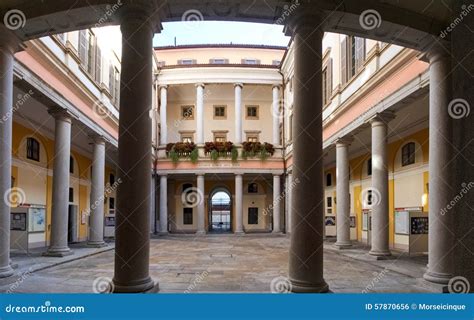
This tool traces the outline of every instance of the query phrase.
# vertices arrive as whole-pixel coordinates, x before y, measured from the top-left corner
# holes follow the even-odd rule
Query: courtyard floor
[[[150,266],[150,274],[155,281],[159,282],[160,292],[178,293],[189,292],[257,292],[269,293],[287,287],[289,237],[283,236],[275,236],[263,234],[239,236],[232,235],[184,236],[170,236],[151,239]],[[409,257],[395,253],[395,259],[379,261],[368,258],[368,249],[360,244],[349,250],[335,250],[332,242],[328,240],[325,244],[324,266],[325,278],[333,292],[339,293],[384,292],[433,292],[438,291],[421,279],[426,267],[427,257]],[[88,293],[102,291],[103,286],[113,275],[114,252],[112,243],[108,248],[99,250],[82,248],[81,246],[74,247],[76,258],[70,257],[58,264],[58,258],[12,255],[12,262],[17,265],[17,275],[0,281],[0,292],[35,292],[46,293],[79,292]],[[41,268],[36,269],[31,267],[40,264]]]

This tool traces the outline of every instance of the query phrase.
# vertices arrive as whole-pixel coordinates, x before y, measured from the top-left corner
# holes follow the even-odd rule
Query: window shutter
[[[102,71],[101,66],[102,68],[102,59],[101,50],[99,46],[97,44],[96,49],[95,68],[95,79],[98,84],[102,83],[101,82],[101,75]]]
[[[341,64],[340,62],[341,68],[341,80],[342,84],[344,84],[348,81],[347,76],[347,60],[348,62],[347,55],[347,36],[344,36],[344,38],[341,44]]]
[[[109,66],[109,92],[113,97],[114,93],[115,77],[114,72],[114,68],[112,63],[110,63]]]
[[[87,44],[88,46],[87,39],[87,30],[80,30],[79,33],[79,57],[83,65],[87,65]]]
[[[120,98],[120,74],[116,69],[115,74],[115,86],[114,84],[115,90],[115,102],[117,107],[119,106]]]
[[[331,97],[333,89],[332,74],[333,62],[332,58],[330,58],[328,59],[327,70],[327,85],[326,87],[328,91],[328,96],[327,94],[328,99],[328,101]]]
[[[356,51],[356,70],[360,70],[362,67],[364,63],[365,57],[365,39],[356,37],[355,39]]]

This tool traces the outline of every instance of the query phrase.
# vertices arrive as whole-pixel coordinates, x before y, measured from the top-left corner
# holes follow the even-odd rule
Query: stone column
[[[371,249],[369,253],[378,259],[382,259],[391,255],[389,248],[389,221],[388,182],[389,178],[388,173],[387,144],[387,124],[394,116],[389,112],[376,115],[376,116],[370,120],[372,131],[372,186],[371,190],[372,194],[371,214],[372,216]]]
[[[295,16],[291,28],[293,32],[295,53],[294,54],[295,83],[294,90],[294,103],[296,107],[294,112],[293,127],[294,138],[293,147],[293,176],[299,183],[294,186],[292,196],[292,206],[293,210],[289,265],[289,276],[293,292],[328,292],[328,286],[323,277],[323,225],[324,207],[323,184],[322,113],[322,93],[320,89],[322,85],[322,45],[323,31],[320,27],[323,18],[315,16],[307,17]]]
[[[118,162],[120,173],[119,177],[122,181],[117,190],[115,269],[114,278],[114,291],[128,293],[149,291],[155,286],[154,282],[149,275],[150,203],[148,199],[151,180],[152,157],[151,140],[151,120],[148,115],[152,104],[153,65],[152,61],[153,51],[152,39],[155,31],[149,13],[153,12],[154,8],[149,7],[145,1],[139,1],[121,7],[122,57],[119,129],[119,148]]]
[[[243,178],[242,174],[236,174],[235,177],[235,211],[236,209],[235,217],[236,221],[235,222],[235,229],[234,233],[239,234],[243,233]]]
[[[197,144],[200,145],[204,144],[204,88],[205,88],[204,84],[201,83],[196,85],[196,117],[197,139]]]
[[[70,160],[71,128],[71,115],[64,109],[58,107],[49,109],[49,112],[55,119],[55,143],[53,169],[52,203],[51,224],[51,232],[50,245],[45,255],[49,256],[60,257],[72,254],[72,252],[68,246],[69,193],[70,181]]]
[[[236,144],[240,144],[243,142],[242,137],[242,92],[243,84],[239,83],[238,83],[234,85],[235,95],[235,139],[234,143]]]
[[[105,175],[105,140],[101,137],[95,137],[94,141],[93,158],[91,184],[90,203],[90,228],[88,245],[96,247],[102,247],[106,245],[104,241],[104,203],[105,195],[104,191]]]
[[[206,233],[205,226],[205,200],[204,202],[205,196],[205,191],[204,174],[198,174],[197,177],[197,186],[198,192],[201,196],[196,197],[199,201],[197,204],[197,214],[198,218],[197,225],[197,234],[199,235],[203,235]]]
[[[167,187],[167,176],[165,175],[161,175],[160,178],[160,209],[159,213],[160,219],[160,224],[159,233],[163,235],[169,234],[168,233],[168,213],[167,194],[168,196]]]
[[[293,181],[293,176],[292,172],[289,172],[287,178],[288,176],[287,182],[288,180],[287,191],[287,210],[286,214],[287,216],[287,220],[286,233],[291,233],[292,227],[292,199],[293,185],[292,187]]]
[[[281,180],[280,175],[276,174],[274,175],[273,176],[273,233],[281,233],[281,226],[280,222],[281,218]]]
[[[0,193],[3,197],[0,202],[0,278],[4,278],[13,275],[14,272],[10,265],[10,203],[4,200],[8,194],[11,199],[15,192],[12,188],[11,182],[12,132],[13,102],[13,76],[14,54],[19,49],[19,41],[13,33],[0,25],[0,114],[3,119],[0,122]]]
[[[272,144],[276,146],[280,145],[280,129],[279,125],[280,117],[280,89],[279,85],[274,85],[272,89],[273,97],[272,107],[273,133],[272,140]]]
[[[160,89],[160,124],[161,128],[160,135],[161,133],[160,145],[165,145],[168,143],[167,134],[167,90],[168,86],[161,86]]]
[[[154,234],[157,232],[156,227],[157,218],[156,213],[156,174],[154,171],[152,174],[150,189],[150,234]]]
[[[340,249],[348,248],[352,246],[350,238],[350,193],[349,170],[349,161],[348,150],[351,139],[346,138],[344,139],[339,139],[336,143],[336,161],[337,165],[336,174],[337,210],[337,218],[336,222],[337,236],[337,241],[334,245]]]
[[[454,237],[454,220],[455,210],[444,212],[453,198],[452,190],[450,185],[452,173],[449,166],[453,158],[451,133],[452,127],[452,112],[449,108],[452,97],[452,83],[450,75],[452,71],[450,54],[444,48],[436,48],[428,54],[430,62],[429,129],[429,218],[428,269],[424,276],[425,280],[446,285],[454,275],[453,250],[455,246]],[[459,168],[459,170],[467,170],[467,168]]]

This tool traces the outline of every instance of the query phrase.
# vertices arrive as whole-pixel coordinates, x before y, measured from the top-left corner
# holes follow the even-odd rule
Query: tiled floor
[[[170,236],[151,240],[150,274],[159,284],[161,292],[271,292],[277,282],[284,284],[288,269],[288,254],[289,238],[282,236],[258,235],[250,236],[219,235],[203,237],[183,236]],[[350,250],[339,251],[334,249],[331,242],[326,242],[325,247],[325,278],[333,292],[431,292],[433,288],[426,285],[421,278],[426,265],[426,259],[401,257],[393,260],[375,261],[368,258],[366,249],[360,246]],[[100,286],[100,282],[113,276],[114,251],[108,251],[30,273],[18,272],[18,276],[0,280],[0,290],[12,292],[92,292]],[[17,261],[22,271],[21,264],[26,262]]]

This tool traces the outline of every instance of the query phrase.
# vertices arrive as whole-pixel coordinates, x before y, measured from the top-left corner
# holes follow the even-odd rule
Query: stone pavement
[[[263,235],[232,235],[182,236],[167,236],[151,240],[150,266],[150,275],[160,284],[160,292],[190,293],[205,292],[270,292],[287,287],[289,237],[284,236]],[[325,278],[333,292],[434,292],[433,287],[426,285],[421,278],[426,266],[426,258],[409,258],[405,255],[397,256],[394,260],[378,261],[368,259],[367,254],[368,250],[361,245],[349,250],[336,250],[330,240],[325,245]],[[31,261],[25,258],[13,257],[13,262],[19,264],[17,277],[0,280],[0,292],[91,292],[100,291],[113,275],[114,252],[111,245],[106,252],[90,252],[83,248],[75,249],[76,259],[69,262],[63,261],[57,266],[58,260],[66,258],[33,257]],[[24,273],[32,265],[37,271]],[[84,258],[77,259],[82,252]]]

